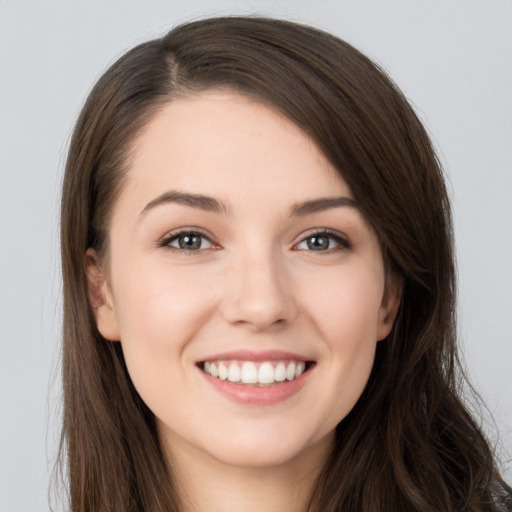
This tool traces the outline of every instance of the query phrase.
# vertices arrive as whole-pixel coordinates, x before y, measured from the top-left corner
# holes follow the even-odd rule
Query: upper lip
[[[256,362],[286,360],[303,361],[305,362],[312,361],[312,359],[296,353],[280,350],[266,350],[262,351],[248,350],[237,350],[219,353],[208,356],[197,361],[198,362],[224,360],[224,361],[229,360],[252,361]]]

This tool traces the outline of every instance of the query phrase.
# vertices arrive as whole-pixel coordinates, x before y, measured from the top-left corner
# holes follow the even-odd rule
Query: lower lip
[[[257,386],[233,383],[227,380],[221,380],[211,376],[199,369],[199,370],[210,385],[217,391],[235,403],[244,405],[265,406],[276,404],[287,400],[300,391],[307,381],[313,368],[312,367],[299,377],[291,381],[286,381],[277,383],[270,386]]]

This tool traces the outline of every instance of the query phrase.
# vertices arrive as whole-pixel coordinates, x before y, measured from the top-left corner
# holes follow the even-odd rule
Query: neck
[[[306,511],[311,492],[332,447],[332,439],[324,439],[291,460],[277,466],[267,467],[244,467],[229,465],[215,459],[204,453],[199,454],[182,447],[178,449],[173,448],[169,458],[173,473],[183,506],[183,512],[224,512],[228,510],[242,510],[246,512],[259,512],[263,509],[267,512]]]

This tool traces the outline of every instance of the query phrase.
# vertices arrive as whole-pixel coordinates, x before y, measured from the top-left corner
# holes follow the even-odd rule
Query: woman
[[[511,506],[510,489],[501,479],[488,444],[463,404],[455,342],[454,279],[450,209],[440,167],[425,131],[401,93],[378,67],[349,45],[322,31],[282,21],[257,18],[217,18],[186,24],[127,53],[107,71],[90,94],[77,123],[69,152],[62,198],[62,254],[64,285],[64,376],[65,410],[63,444],[69,469],[72,510],[307,510],[311,511],[416,510],[504,510]]]

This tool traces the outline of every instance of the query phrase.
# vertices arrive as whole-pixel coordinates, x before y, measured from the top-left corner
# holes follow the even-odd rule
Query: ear
[[[96,253],[93,249],[88,249],[85,256],[85,265],[88,283],[89,300],[95,316],[98,330],[105,339],[112,341],[119,341],[120,337],[118,320],[112,293],[110,288],[104,268],[100,264],[99,259]]]
[[[380,341],[386,338],[390,333],[397,315],[400,304],[403,287],[403,280],[398,276],[394,275],[390,275],[386,282],[386,286],[379,312],[379,322],[377,334],[377,340]]]

